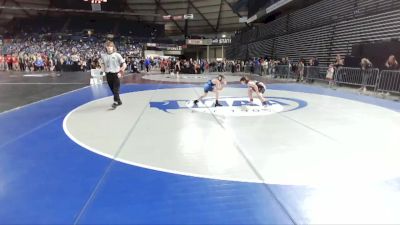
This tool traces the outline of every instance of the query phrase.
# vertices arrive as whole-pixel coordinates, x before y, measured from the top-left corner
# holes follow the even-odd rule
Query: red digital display
[[[82,0],[86,2],[91,2],[93,4],[98,4],[105,3],[108,1],[106,0]]]

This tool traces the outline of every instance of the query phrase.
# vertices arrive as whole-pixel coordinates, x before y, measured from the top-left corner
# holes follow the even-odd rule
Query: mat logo
[[[219,100],[221,107],[214,107],[215,99],[211,98],[205,99],[196,105],[193,104],[193,101],[183,100],[168,100],[160,102],[150,102],[150,107],[169,113],[178,110],[190,109],[193,112],[198,112],[224,116],[259,116],[291,111],[303,108],[307,106],[307,102],[299,99],[279,97],[268,97],[268,102],[267,106],[262,106],[261,102],[257,99],[254,99],[254,102],[250,102],[247,97],[224,97]]]

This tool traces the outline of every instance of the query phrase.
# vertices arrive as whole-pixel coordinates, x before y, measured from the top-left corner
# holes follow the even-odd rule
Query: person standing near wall
[[[385,64],[385,69],[390,70],[397,70],[399,69],[399,65],[397,61],[395,56],[394,55],[390,55]]]
[[[367,90],[366,86],[368,85],[369,79],[372,75],[372,71],[373,65],[370,61],[370,60],[366,58],[362,58],[360,64],[362,72],[362,86],[359,90],[365,93]]]
[[[380,87],[384,89],[385,90],[395,90],[399,90],[400,84],[400,80],[398,76],[397,77],[395,72],[388,73],[390,72],[385,72],[383,76],[380,79]],[[385,64],[385,70],[396,71],[400,69],[399,64],[396,59],[395,55],[390,55]],[[387,91],[384,95],[389,96],[390,95],[390,91]]]
[[[298,65],[297,64],[298,75],[297,82],[303,82],[304,78],[304,72],[305,66],[303,60],[304,59],[300,59]]]

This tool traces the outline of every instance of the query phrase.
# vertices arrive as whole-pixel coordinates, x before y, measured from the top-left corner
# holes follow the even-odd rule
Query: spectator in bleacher
[[[358,90],[365,92],[367,91],[366,87],[368,84],[369,79],[372,75],[372,71],[373,65],[370,61],[370,60],[366,58],[362,58],[360,63],[362,72],[362,87]]]
[[[388,70],[397,70],[399,69],[399,65],[394,55],[390,55],[388,59],[385,64],[385,68]]]
[[[87,42],[71,40],[68,37],[64,39],[60,38],[52,38],[45,36],[36,36],[24,35],[26,36],[12,39],[12,42],[5,44],[3,49],[6,55],[18,55],[18,67],[23,71],[33,71],[32,67],[36,60],[36,55],[39,53],[44,61],[44,68],[46,71],[50,71],[49,59],[53,59],[56,66],[55,70],[71,70],[76,71],[80,70],[86,61],[87,68],[95,57],[99,57],[103,49],[101,44],[105,38],[100,36],[98,37],[97,41],[87,41]],[[121,41],[119,45],[124,51],[125,54],[141,54],[141,48],[130,43],[134,42],[129,40],[126,42]]]

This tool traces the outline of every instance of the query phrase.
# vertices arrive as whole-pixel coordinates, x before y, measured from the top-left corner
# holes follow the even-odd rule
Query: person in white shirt
[[[332,88],[334,84],[334,73],[335,71],[334,64],[330,64],[327,71],[326,78],[329,82],[329,87],[331,87]]]
[[[269,75],[268,72],[268,68],[269,64],[268,66],[268,61],[269,60],[265,59],[262,65],[263,67],[263,72],[265,75]]]
[[[116,52],[116,48],[114,43],[110,41],[105,42],[105,47],[108,54],[102,54],[101,57],[102,60],[101,65],[102,70],[106,73],[107,82],[114,96],[114,102],[112,105],[113,108],[122,105],[122,102],[119,95],[120,87],[120,78],[122,77],[127,66],[124,59],[120,54]]]

